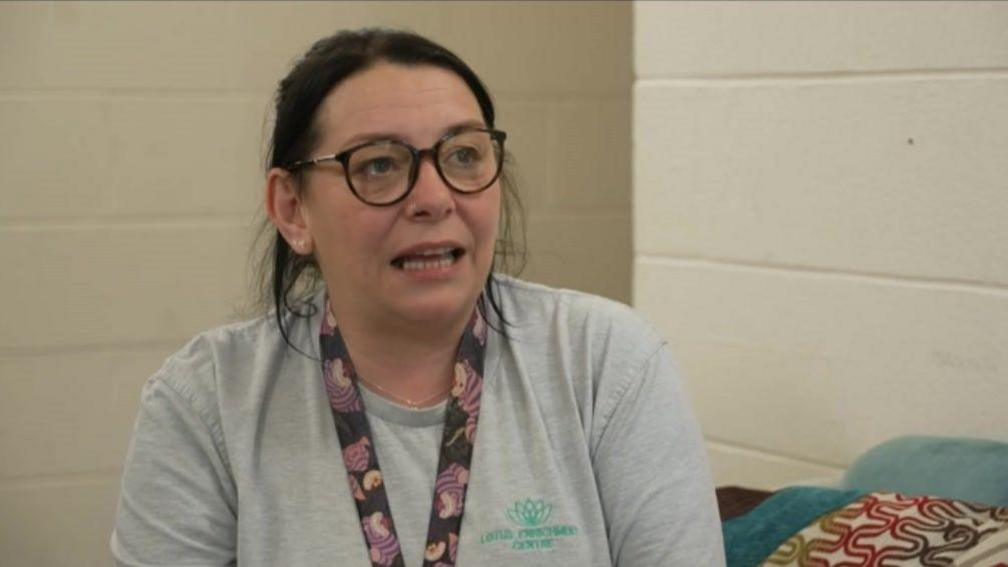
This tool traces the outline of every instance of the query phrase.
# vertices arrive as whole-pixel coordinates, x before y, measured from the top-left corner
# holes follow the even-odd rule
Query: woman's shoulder
[[[508,276],[495,276],[497,287],[507,299],[518,309],[522,311],[548,309],[552,311],[558,309],[565,309],[572,312],[584,312],[597,310],[609,317],[628,317],[643,321],[629,306],[609,298],[573,289],[553,287]]]
[[[596,390],[603,386],[602,382],[618,382],[635,373],[662,349],[666,343],[659,331],[640,314],[628,306],[610,299],[574,290],[553,288],[508,277],[500,281],[501,303],[507,323],[503,327],[507,334],[506,347],[532,364],[551,365],[560,362],[566,369],[581,368],[569,377],[576,381],[589,381]]]
[[[174,353],[167,357],[163,364],[146,382],[142,395],[146,398],[163,389],[168,388],[183,401],[201,413],[215,412],[220,406],[221,391],[235,390],[233,382],[250,379],[259,373],[255,371],[256,367],[275,367],[282,358],[289,356],[290,347],[285,343],[271,312],[253,319],[223,325],[200,332]],[[292,340],[299,340],[296,326],[292,331]]]
[[[501,292],[504,315],[519,333],[563,328],[564,332],[585,340],[612,341],[651,345],[656,348],[665,341],[657,329],[641,314],[629,306],[609,298],[571,289],[557,288],[509,277],[499,277],[498,281]]]

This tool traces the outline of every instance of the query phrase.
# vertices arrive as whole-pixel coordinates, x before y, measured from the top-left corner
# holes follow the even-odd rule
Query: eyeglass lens
[[[413,167],[414,153],[407,145],[393,141],[382,141],[362,147],[353,152],[348,159],[348,178],[353,189],[362,200],[374,204],[390,203],[402,197],[410,188],[410,177]],[[486,131],[464,131],[442,140],[438,147],[437,167],[444,181],[456,191],[473,192],[484,189],[493,182],[499,171],[502,152],[499,143]]]

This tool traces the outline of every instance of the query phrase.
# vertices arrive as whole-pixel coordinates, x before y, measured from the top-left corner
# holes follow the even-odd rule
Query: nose
[[[417,220],[436,221],[448,216],[454,211],[455,205],[454,194],[441,177],[436,168],[433,154],[421,156],[415,184],[407,200],[405,211],[409,218]]]

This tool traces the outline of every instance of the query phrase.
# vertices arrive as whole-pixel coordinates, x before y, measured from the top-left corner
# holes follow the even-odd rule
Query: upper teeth
[[[426,250],[416,253],[416,255],[431,256],[439,256],[451,253],[453,248],[447,247],[443,247],[441,248]]]
[[[455,256],[451,247],[440,247],[442,248],[430,249],[414,253],[409,255],[402,260],[402,268],[405,270],[419,270],[449,267],[455,260]]]

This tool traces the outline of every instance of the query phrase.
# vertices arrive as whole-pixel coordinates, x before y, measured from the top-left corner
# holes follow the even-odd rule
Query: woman
[[[479,78],[451,52],[415,34],[378,30],[339,33],[316,43],[279,85],[265,204],[276,231],[268,286],[276,309],[274,316],[205,332],[176,354],[147,382],[125,469],[112,550],[119,564],[378,565],[672,565],[709,566],[723,563],[719,525],[704,451],[662,338],[627,309],[604,299],[525,283],[494,274],[508,192],[503,172],[505,133],[495,129],[493,103]]]

